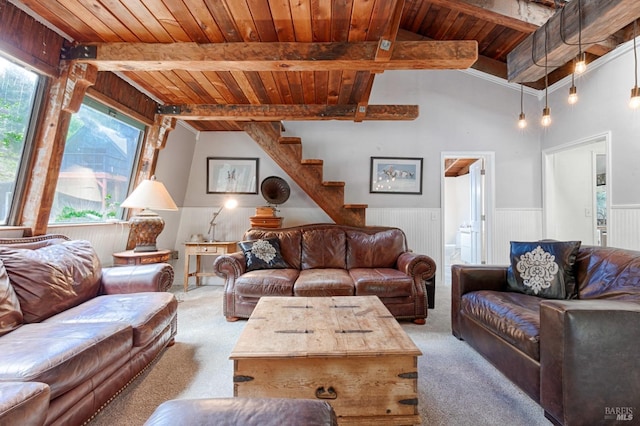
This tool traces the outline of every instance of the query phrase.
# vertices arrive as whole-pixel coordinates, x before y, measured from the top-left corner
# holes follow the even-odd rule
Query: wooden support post
[[[26,189],[26,196],[23,210],[20,216],[20,224],[31,228],[26,234],[41,235],[46,233],[54,197],[68,130],[72,114],[78,111],[87,88],[95,83],[97,76],[97,69],[94,65],[82,64],[62,64],[60,76],[52,81],[48,89],[42,120],[35,142],[35,150],[31,166],[32,174]]]

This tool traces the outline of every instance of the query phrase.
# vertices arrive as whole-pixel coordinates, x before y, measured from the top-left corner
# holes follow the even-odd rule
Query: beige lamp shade
[[[170,210],[175,211],[179,209],[171,197],[164,184],[156,180],[153,176],[152,178],[143,180],[138,186],[123,202],[120,206],[127,208],[137,208],[157,210]]]
[[[130,235],[129,240],[135,240],[134,252],[148,252],[157,251],[156,241],[157,237],[162,231],[164,227],[164,220],[156,213],[151,210],[179,210],[163,184],[153,177],[149,180],[143,180],[140,184],[125,200],[120,206],[130,208],[142,208],[144,210],[129,220],[130,228]]]

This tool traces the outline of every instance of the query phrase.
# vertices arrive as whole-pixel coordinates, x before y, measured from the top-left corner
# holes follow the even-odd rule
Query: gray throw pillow
[[[577,297],[577,290],[574,267],[578,251],[581,245],[581,241],[551,241],[547,240],[531,242],[511,242],[510,266],[507,272],[508,290],[550,299],[571,299]]]

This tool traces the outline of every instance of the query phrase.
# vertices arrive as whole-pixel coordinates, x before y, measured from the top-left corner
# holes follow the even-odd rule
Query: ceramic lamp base
[[[129,222],[130,226],[130,232],[134,233],[136,245],[133,252],[150,252],[157,251],[156,240],[158,235],[163,231],[165,223],[163,219],[156,213],[147,209],[137,215],[132,217]]]

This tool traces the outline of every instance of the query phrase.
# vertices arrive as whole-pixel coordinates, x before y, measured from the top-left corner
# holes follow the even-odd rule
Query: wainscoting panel
[[[542,209],[495,209],[494,225],[491,264],[509,264],[510,241],[515,240],[526,241],[537,240],[543,238],[542,217]]]
[[[111,266],[113,263],[112,253],[125,250],[129,232],[129,227],[127,222],[117,222],[119,223],[77,225],[69,226],[59,225],[49,226],[48,233],[53,234],[62,234],[67,236],[72,239],[89,240],[96,251],[103,266]]]
[[[611,207],[610,215],[611,213],[610,224],[607,235],[607,243],[609,246],[635,250],[640,250],[640,205],[620,205]]]

